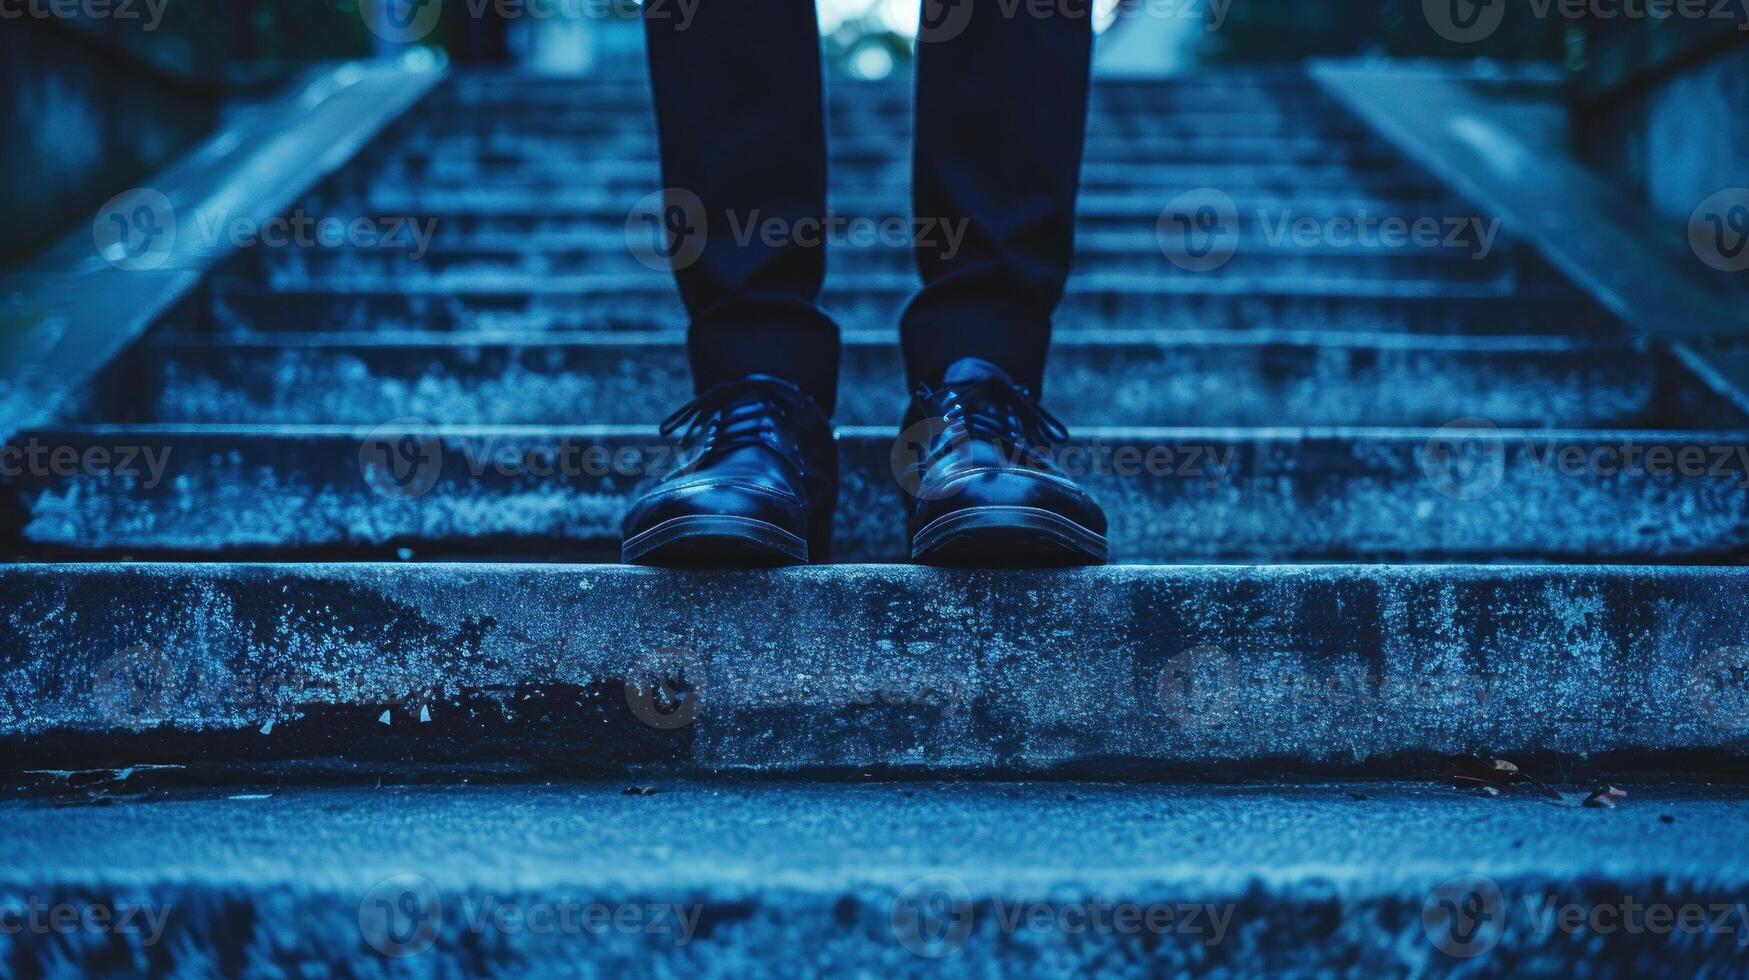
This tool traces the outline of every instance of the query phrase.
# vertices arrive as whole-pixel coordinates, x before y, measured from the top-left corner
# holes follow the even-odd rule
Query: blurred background
[[[4,205],[12,220],[0,246],[0,266],[11,265],[43,245],[117,190],[131,186],[217,126],[229,108],[270,96],[312,62],[403,54],[411,46],[460,64],[505,64],[545,73],[623,77],[643,70],[638,3],[630,0],[263,0],[10,0],[0,18],[0,71],[7,137],[0,146]],[[1110,75],[1180,75],[1210,64],[1276,62],[1322,57],[1462,60],[1480,69],[1557,77],[1566,87],[1562,137],[1637,197],[1670,216],[1685,217],[1695,200],[1720,187],[1749,183],[1749,34],[1741,0],[1709,17],[1633,16],[1648,5],[1592,0],[1552,17],[1547,4],[1496,0],[1356,0],[1314,4],[1297,0],[1097,0],[1098,72]],[[915,0],[819,0],[819,19],[831,73],[876,79],[907,71],[920,7]],[[1432,27],[1442,3],[1459,22],[1469,13],[1501,18],[1485,37],[1454,38]],[[395,31],[391,18],[413,16],[420,36]]]

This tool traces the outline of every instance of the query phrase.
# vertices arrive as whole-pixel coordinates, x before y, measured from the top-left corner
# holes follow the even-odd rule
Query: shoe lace
[[[810,406],[809,398],[791,385],[778,379],[755,377],[738,379],[714,385],[680,407],[662,423],[660,431],[664,437],[672,436],[684,426],[682,444],[699,446],[705,451],[743,446],[768,446],[760,437],[770,416],[787,419]]]
[[[949,405],[946,417],[950,424],[959,421],[967,434],[1023,448],[1067,441],[1069,435],[1066,426],[1040,404],[1027,388],[1000,377],[986,377],[963,385],[944,386],[936,395]]]

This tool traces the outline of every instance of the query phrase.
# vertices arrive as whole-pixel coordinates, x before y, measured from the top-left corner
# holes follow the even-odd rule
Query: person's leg
[[[827,170],[819,37],[813,0],[700,0],[696,4],[646,3],[645,22],[667,200],[663,215],[678,286],[690,318],[688,350],[697,396],[664,424],[664,433],[683,432],[684,464],[641,495],[624,519],[621,556],[627,562],[664,565],[772,565],[824,560],[829,549],[837,463],[830,422],[838,367],[838,330],[816,305],[824,273],[824,243],[814,233],[824,216]],[[786,233],[768,239],[765,226],[774,220]]]
[[[675,270],[678,286],[691,320],[687,347],[697,390],[754,373],[765,373],[792,380],[830,413],[834,402],[839,345],[836,327],[816,306],[825,268],[824,243],[797,244],[795,235],[784,235],[778,245],[766,242],[760,226],[774,218],[788,231],[823,219],[826,203],[827,158],[818,23],[813,0],[699,0],[695,7],[671,3],[646,4],[645,25],[665,187],[695,194],[703,214],[682,216],[688,227],[701,223],[705,233],[702,251],[681,249],[681,256],[697,258]]]
[[[921,224],[917,258],[924,285],[900,323],[907,369],[913,383],[935,377],[956,360],[970,356],[993,361],[1021,384],[1038,392],[1050,338],[1051,317],[1060,300],[1071,262],[1076,201],[1086,123],[1092,32],[1090,0],[1070,0],[1044,5],[998,3],[993,0],[924,0],[925,20],[917,47],[913,210]],[[956,252],[947,232],[964,233]]]
[[[1044,6],[977,0],[924,0],[925,20],[918,45],[914,205],[920,233],[916,254],[924,285],[904,314],[900,329],[914,397],[901,438],[917,455],[905,472],[912,559],[937,564],[1096,564],[1107,559],[1106,518],[1097,502],[1056,465],[1056,449],[1069,435],[1039,403],[1051,325],[1069,271],[1086,119],[1092,34],[1089,0],[1064,0]]]

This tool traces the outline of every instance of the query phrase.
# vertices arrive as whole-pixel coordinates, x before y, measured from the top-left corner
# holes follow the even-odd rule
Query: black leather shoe
[[[824,561],[828,556],[837,482],[836,448],[830,424],[814,400],[788,381],[768,375],[754,375],[713,387],[681,408],[662,424],[665,437],[686,426],[677,468],[635,502],[623,524],[622,561],[629,563],[681,567],[765,567]]]
[[[941,565],[986,566],[1103,564],[1107,559],[1106,516],[1092,497],[1059,471],[1052,458],[1055,445],[1068,439],[1065,427],[1039,405],[1031,393],[991,362],[967,357],[951,364],[939,381],[920,384],[907,416],[898,451],[909,455],[909,465],[895,467],[909,496],[911,551],[913,561]]]

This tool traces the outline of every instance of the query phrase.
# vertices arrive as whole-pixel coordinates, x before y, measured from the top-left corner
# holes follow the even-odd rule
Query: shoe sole
[[[671,519],[624,541],[620,557],[623,563],[665,567],[705,568],[722,567],[751,568],[806,564],[811,560],[807,541],[780,527],[757,519],[722,515],[693,515]]]
[[[912,541],[911,555],[914,562],[936,565],[967,567],[1060,566],[1106,564],[1109,546],[1106,537],[1054,512],[1037,508],[1014,506],[983,506],[964,509],[942,516],[917,532]]]

